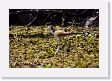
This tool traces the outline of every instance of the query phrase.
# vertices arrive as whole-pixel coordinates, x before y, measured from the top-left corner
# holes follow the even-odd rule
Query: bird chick
[[[65,30],[57,30],[55,31],[53,27],[53,25],[49,25],[48,27],[51,33],[55,36],[58,41],[59,41],[61,37],[71,34],[68,32],[63,31]]]
[[[60,42],[62,37],[70,34],[69,32],[65,32],[64,30],[57,30],[55,31],[53,27],[53,25],[49,25],[48,28],[50,31],[54,36],[57,40],[58,44],[57,43],[57,48],[55,52],[55,54],[57,54],[60,48]]]

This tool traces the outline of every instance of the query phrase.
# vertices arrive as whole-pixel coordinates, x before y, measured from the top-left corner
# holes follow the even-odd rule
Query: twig
[[[36,19],[36,17],[34,17],[30,23],[29,22],[27,26],[30,26]]]

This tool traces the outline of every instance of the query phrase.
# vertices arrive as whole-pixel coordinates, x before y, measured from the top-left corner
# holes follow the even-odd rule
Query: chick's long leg
[[[56,50],[55,53],[56,55],[58,53],[59,49],[59,45],[58,45]]]
[[[56,36],[57,41],[57,45],[56,48],[57,46],[55,53],[56,54],[57,54],[60,48],[60,39]]]

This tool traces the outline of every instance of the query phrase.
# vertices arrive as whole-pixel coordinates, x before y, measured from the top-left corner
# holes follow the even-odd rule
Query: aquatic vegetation
[[[19,26],[12,26],[10,27],[9,28],[9,67],[12,68],[98,68],[99,66],[99,38],[95,36],[96,32],[98,35],[99,30],[98,27],[92,27],[89,29],[85,29],[81,27],[74,28],[72,27],[66,27],[67,31],[72,32],[72,34],[68,36],[64,37],[60,43],[60,48],[58,53],[56,54],[55,54],[57,43],[56,39],[54,37],[49,31],[46,26],[33,26],[29,27]]]

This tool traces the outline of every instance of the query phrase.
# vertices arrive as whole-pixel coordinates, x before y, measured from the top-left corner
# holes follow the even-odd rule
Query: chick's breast
[[[57,30],[59,31],[55,31],[55,34],[58,36],[64,36],[65,35],[65,31],[61,30]]]

